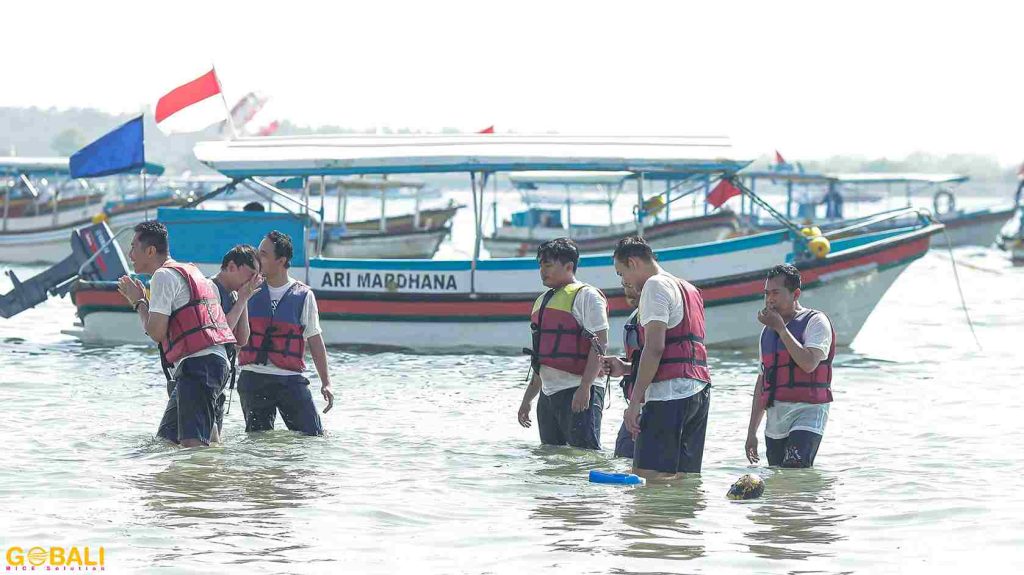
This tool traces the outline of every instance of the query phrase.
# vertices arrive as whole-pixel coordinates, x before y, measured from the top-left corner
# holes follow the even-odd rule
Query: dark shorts
[[[572,411],[572,400],[577,388],[563,390],[549,396],[541,392],[537,406],[537,414],[538,428],[542,445],[568,445],[581,448],[600,450],[600,434],[605,392],[604,388],[593,385],[591,389],[590,405],[588,409],[578,413]]]
[[[223,391],[229,374],[227,362],[220,356],[213,354],[184,359],[177,370],[176,376],[164,414],[158,428],[157,435],[178,444],[187,439],[196,439],[206,445],[210,443],[212,431],[217,422],[217,413],[223,401]]]
[[[308,379],[300,375],[287,376],[264,374],[244,370],[239,373],[237,386],[247,432],[268,431],[274,429],[277,411],[280,411],[282,419],[289,430],[301,432],[306,435],[322,435],[323,431],[320,419],[310,392]]]
[[[624,422],[622,423],[617,434],[614,453],[614,457],[619,457],[633,459],[635,448],[635,444],[632,436],[627,429]]]
[[[650,401],[644,404],[640,420],[640,432],[636,440],[634,455],[634,468],[669,473],[700,473],[701,469],[710,400],[710,384],[700,392],[687,398],[667,401]]]
[[[823,435],[803,430],[790,431],[789,437],[780,439],[765,438],[767,458],[770,466],[796,468],[808,468],[812,466]]]

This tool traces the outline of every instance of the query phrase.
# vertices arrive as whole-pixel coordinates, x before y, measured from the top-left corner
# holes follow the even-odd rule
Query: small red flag
[[[776,149],[775,154],[775,161],[777,165],[787,165],[787,163],[778,151]]]
[[[480,134],[494,134],[494,125],[492,125],[478,132]]]
[[[722,179],[718,184],[707,196],[706,201],[717,209],[729,199],[741,194],[741,190],[734,185],[727,179]]]

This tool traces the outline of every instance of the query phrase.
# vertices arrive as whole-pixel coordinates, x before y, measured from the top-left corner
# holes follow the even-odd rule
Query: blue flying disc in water
[[[594,470],[589,472],[589,481],[595,483],[613,484],[630,485],[645,485],[645,479],[634,474],[622,473],[613,473]]]

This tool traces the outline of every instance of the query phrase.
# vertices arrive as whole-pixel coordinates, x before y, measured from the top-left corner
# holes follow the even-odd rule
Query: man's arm
[[[538,372],[533,372],[531,380],[524,393],[518,414],[518,420],[521,426],[529,428],[532,423],[529,415],[533,399],[540,393],[542,383]]]
[[[246,345],[250,336],[250,330],[247,311],[247,303],[236,303],[228,317],[228,322],[231,327],[237,343],[239,347]]]
[[[763,380],[763,375],[759,375],[755,385],[750,414],[746,444],[745,449],[748,460],[752,463],[756,463],[759,460],[757,448],[757,432],[765,412],[765,406],[762,400]]]
[[[825,355],[819,348],[809,348],[797,341],[785,326],[781,330],[777,330],[781,340],[796,364],[805,372],[810,373],[814,371],[825,357]]]
[[[327,413],[333,406],[333,400],[334,400],[328,368],[326,348],[321,333],[309,338],[307,342],[315,367],[321,382],[321,392],[328,404],[322,412]]]

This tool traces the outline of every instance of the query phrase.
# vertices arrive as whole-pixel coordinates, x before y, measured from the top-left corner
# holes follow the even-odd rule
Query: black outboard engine
[[[128,273],[128,266],[123,253],[106,223],[102,222],[73,231],[71,235],[72,254],[45,271],[21,283],[12,271],[6,272],[15,287],[8,293],[0,296],[0,317],[8,318],[43,302],[51,295],[64,297],[77,279],[92,281],[114,281]]]

